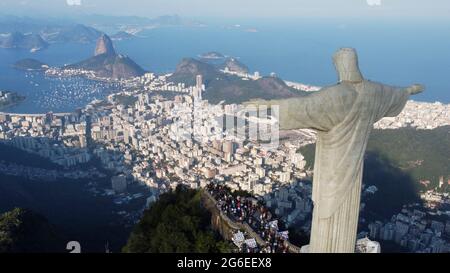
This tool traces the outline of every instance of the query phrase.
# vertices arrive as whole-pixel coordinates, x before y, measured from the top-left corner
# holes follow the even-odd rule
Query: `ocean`
[[[422,83],[427,87],[426,91],[412,99],[419,101],[450,103],[450,81],[448,76],[450,65],[450,24],[425,22],[380,21],[363,22],[352,20],[314,20],[257,21],[243,20],[215,21],[204,27],[168,27],[146,30],[140,33],[140,38],[114,42],[118,52],[126,54],[147,70],[160,74],[174,71],[177,64],[183,57],[196,57],[200,54],[211,51],[217,51],[225,55],[236,57],[253,71],[259,71],[261,75],[267,75],[273,72],[282,79],[320,86],[333,85],[337,80],[332,61],[332,55],[339,47],[355,47],[358,51],[361,70],[367,79],[397,86],[404,86],[415,83]],[[34,53],[23,50],[0,49],[0,90],[15,91],[26,96],[26,101],[2,111],[36,113],[52,111],[57,112],[71,111],[84,105],[95,98],[100,99],[114,91],[114,88],[82,79],[63,79],[47,78],[38,73],[32,73],[15,70],[10,66],[16,61],[23,58],[34,58],[51,65],[62,65],[76,62],[91,56],[95,48],[95,44],[52,44],[48,49]]]

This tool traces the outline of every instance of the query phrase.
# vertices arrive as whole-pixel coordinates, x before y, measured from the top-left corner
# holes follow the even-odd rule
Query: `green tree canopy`
[[[200,191],[192,190],[182,186],[178,186],[175,191],[163,194],[159,198],[149,209],[145,211],[140,221],[136,226],[131,234],[127,244],[123,249],[123,252],[134,253],[141,253],[145,252],[158,253],[198,253],[221,252],[228,252],[230,248],[228,243],[223,241],[218,234],[211,229],[211,215],[209,211],[202,206]]]
[[[64,246],[61,242],[55,231],[54,227],[50,225],[44,217],[29,210],[18,208],[13,209],[13,210],[0,215],[0,253],[23,252],[59,252],[64,250]]]

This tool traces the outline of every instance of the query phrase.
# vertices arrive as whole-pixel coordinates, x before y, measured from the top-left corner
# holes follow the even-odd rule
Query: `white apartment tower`
[[[202,75],[197,75],[196,78],[196,85],[193,91],[193,93],[194,99],[201,100],[202,100],[202,91],[206,90],[205,89],[205,87],[203,83],[203,79]]]

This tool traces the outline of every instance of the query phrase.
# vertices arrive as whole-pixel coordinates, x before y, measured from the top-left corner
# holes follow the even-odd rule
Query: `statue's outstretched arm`
[[[274,109],[278,109],[278,115],[275,113],[274,117],[278,119],[281,130],[298,129],[313,129],[321,131],[328,131],[333,125],[329,119],[324,119],[324,105],[326,104],[321,95],[317,94],[302,97],[298,97],[276,100],[253,100],[243,103],[246,106],[256,107],[261,109],[261,107]]]
[[[404,89],[411,95],[415,95],[420,93],[424,91],[425,89],[425,87],[423,85],[419,84],[415,84],[408,87]]]
[[[384,117],[394,117],[400,114],[410,96],[418,94],[424,91],[425,87],[419,84],[415,84],[408,87],[392,87],[386,90],[393,90],[390,93],[392,97],[391,98],[390,105],[387,111],[381,116],[377,119]]]

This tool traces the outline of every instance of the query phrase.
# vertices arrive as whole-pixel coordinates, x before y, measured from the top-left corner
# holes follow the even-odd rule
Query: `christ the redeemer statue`
[[[405,88],[393,87],[365,80],[359,70],[356,50],[349,48],[343,48],[336,52],[333,59],[339,78],[339,83],[333,86],[327,87],[304,97],[279,100],[248,102],[254,105],[279,105],[279,123],[282,130],[307,128],[317,130],[316,153],[315,157],[312,200],[314,205],[310,245],[309,252],[354,252],[355,248],[359,213],[364,155],[369,136],[375,122],[384,117],[393,117],[398,115],[404,107],[410,95],[422,92],[424,88],[420,85],[415,85]]]

